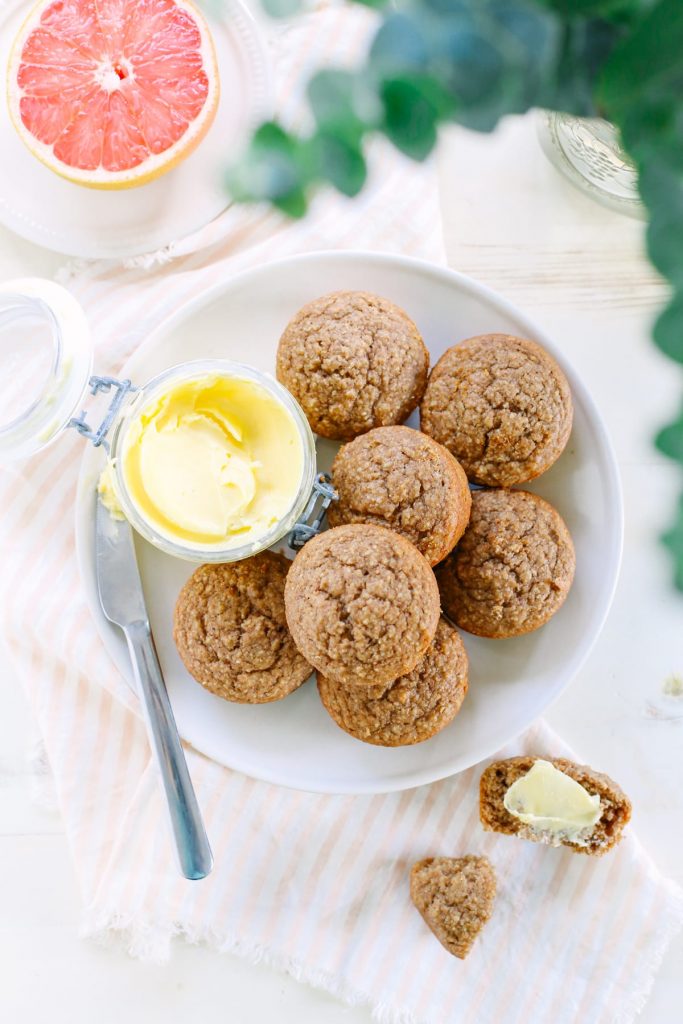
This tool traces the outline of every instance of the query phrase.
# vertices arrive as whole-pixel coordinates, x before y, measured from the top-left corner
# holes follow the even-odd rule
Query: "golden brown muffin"
[[[339,497],[328,510],[328,522],[333,526],[349,523],[366,523],[385,526],[403,535],[415,545],[433,566],[450,552],[462,535],[469,519],[471,503],[468,481],[462,468],[448,450],[423,433],[404,426],[377,427],[340,448],[332,468],[333,481]]]
[[[489,334],[471,338],[447,350],[432,370],[421,406],[420,423],[421,429],[447,447],[461,464],[470,480],[485,485],[507,487],[532,480],[548,469],[564,450],[571,431],[573,411],[570,389],[564,374],[553,358],[539,345],[529,340],[503,334]]]
[[[347,525],[330,530],[310,540],[296,557],[288,574],[285,589],[285,604],[288,625],[297,646],[306,659],[322,674],[348,685],[386,684],[414,669],[434,637],[439,619],[439,594],[433,572],[424,558],[408,540],[386,528],[366,525]]]
[[[488,766],[482,774],[480,782],[480,819],[485,830],[510,835],[545,844],[565,846],[578,853],[600,856],[612,849],[621,839],[623,830],[631,816],[631,803],[619,786],[606,775],[595,771],[590,767],[576,764],[564,758],[524,755],[495,762]],[[558,843],[545,833],[536,830],[509,812],[504,805],[506,791],[521,777],[527,774],[538,759],[547,760],[557,769],[576,781],[592,796],[599,795],[602,811],[601,816],[581,845],[562,838]]]
[[[277,355],[277,378],[299,401],[313,431],[324,437],[342,440],[350,439],[375,427],[400,423],[417,407],[424,392],[429,366],[429,355],[417,328],[404,311],[388,300],[368,293],[345,291],[324,296],[305,305],[288,324],[280,340]]]
[[[189,673],[207,689],[224,699],[240,703],[265,703],[283,698],[303,683],[311,673],[311,668],[297,649],[287,627],[284,606],[285,580],[290,563],[283,555],[265,551],[253,557],[232,563],[204,565],[195,570],[180,592],[174,612],[174,639],[179,653]]]
[[[416,863],[411,870],[410,889],[412,901],[435,936],[448,952],[461,959],[468,955],[478,935],[491,916],[496,892],[496,879],[494,870],[487,858],[468,855],[460,858],[437,857],[424,859]]]
[[[472,496],[472,509],[469,525],[456,548],[436,570],[444,612],[460,628],[477,635],[492,638],[507,638],[528,633],[540,627],[556,613],[564,601],[572,584],[575,567],[574,548],[567,528],[558,512],[545,500],[529,492],[503,489],[475,491]]]
[[[349,686],[333,681],[318,673],[318,688],[323,705],[339,726],[355,738],[371,744],[390,747],[414,744],[429,739],[452,721],[460,710],[468,688],[468,659],[463,643],[455,628],[442,618],[439,622],[434,639],[415,669],[389,685],[363,687],[356,685]]]

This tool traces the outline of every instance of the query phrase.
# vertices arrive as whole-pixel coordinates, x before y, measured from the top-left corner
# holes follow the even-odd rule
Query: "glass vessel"
[[[227,360],[200,360],[176,365],[137,387],[129,380],[92,376],[92,348],[85,314],[75,299],[62,286],[40,279],[22,279],[0,285],[0,462],[24,459],[53,443],[67,428],[74,428],[96,446],[105,448],[113,464],[116,495],[129,522],[146,540],[168,553],[192,561],[228,562],[246,558],[274,544],[292,531],[294,548],[318,530],[332,490],[316,473],[315,440],[304,413],[292,395],[272,377],[253,368]],[[258,385],[286,409],[296,427],[302,445],[302,473],[296,494],[287,512],[265,533],[239,547],[212,545],[184,545],[163,535],[139,511],[129,493],[121,462],[117,457],[139,409],[169,385],[207,375],[249,381]],[[88,391],[93,395],[108,394],[108,407],[100,424],[92,428],[84,411],[77,414]],[[311,525],[306,521],[322,505],[322,510]]]
[[[599,118],[581,118],[549,111],[539,111],[538,132],[543,151],[556,168],[585,193],[608,207],[638,218],[646,216],[638,192],[638,181],[635,167],[621,146],[617,130],[610,122]]]
[[[236,561],[253,555],[275,544],[293,529],[310,498],[316,474],[316,458],[314,437],[302,409],[288,391],[273,378],[248,366],[230,361],[213,359],[186,362],[170,368],[127,395],[111,427],[110,456],[114,469],[117,496],[126,518],[139,533],[154,545],[172,555],[193,561],[214,562]],[[232,380],[248,380],[260,386],[289,412],[296,426],[303,452],[303,466],[298,489],[293,501],[286,513],[265,533],[238,547],[226,547],[218,544],[187,545],[171,539],[159,531],[141,513],[129,494],[124,469],[124,460],[118,456],[125,450],[127,431],[136,421],[140,410],[156,397],[163,394],[174,384],[215,376],[224,376]]]

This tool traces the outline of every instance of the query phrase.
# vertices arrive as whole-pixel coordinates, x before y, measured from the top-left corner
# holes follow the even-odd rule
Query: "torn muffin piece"
[[[619,786],[606,775],[563,758],[546,758],[527,755],[494,762],[483,772],[480,783],[480,819],[485,830],[511,835],[552,846],[565,846],[577,853],[600,856],[612,849],[621,840],[623,830],[631,816],[631,804]]]
[[[496,890],[496,879],[494,869],[486,857],[467,855],[459,858],[440,857],[423,859],[413,865],[410,878],[410,891],[412,901],[435,936],[448,952],[462,960],[468,955],[482,928],[491,916]]]

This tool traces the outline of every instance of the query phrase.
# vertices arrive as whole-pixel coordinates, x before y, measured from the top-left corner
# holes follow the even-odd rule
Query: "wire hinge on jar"
[[[79,416],[73,418],[69,421],[68,426],[74,428],[83,436],[92,442],[95,447],[103,446],[109,453],[109,444],[106,440],[106,435],[116,418],[123,403],[128,395],[139,390],[129,379],[121,381],[112,377],[91,376],[89,383],[90,393],[94,396],[101,392],[108,393],[113,387],[115,390],[104,418],[96,429],[92,428],[86,417],[86,411],[82,410]]]
[[[290,533],[287,542],[290,548],[297,551],[301,549],[310,539],[319,533],[326,513],[332,501],[338,500],[338,495],[332,485],[330,475],[320,472],[314,481],[311,495],[302,515]],[[311,522],[309,521],[315,512],[315,516]]]

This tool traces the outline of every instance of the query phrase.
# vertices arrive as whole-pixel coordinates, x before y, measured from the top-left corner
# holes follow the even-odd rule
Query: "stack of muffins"
[[[351,735],[370,743],[393,747],[423,741],[447,725],[459,711],[468,688],[468,658],[456,627],[487,638],[515,637],[540,627],[557,611],[567,595],[575,571],[571,536],[557,511],[541,497],[512,487],[541,475],[561,455],[572,428],[572,400],[565,376],[547,352],[531,341],[497,333],[473,338],[449,348],[429,374],[429,355],[416,326],[404,311],[385,299],[362,292],[340,292],[320,298],[301,309],[286,328],[277,351],[277,376],[300,403],[314,432],[343,442],[331,469],[338,499],[329,509],[329,530],[308,542],[290,566],[283,556],[268,551],[240,563],[198,568],[180,594],[175,615],[175,641],[188,670],[202,684],[226,699],[259,703],[285,697],[315,669],[322,703],[335,721]],[[399,425],[420,405],[420,431]]]

